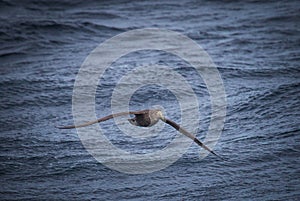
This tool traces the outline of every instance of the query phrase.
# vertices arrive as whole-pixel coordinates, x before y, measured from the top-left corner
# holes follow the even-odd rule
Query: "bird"
[[[173,121],[165,117],[160,109],[145,109],[147,110],[132,111],[116,113],[103,117],[94,121],[91,121],[83,124],[77,125],[63,126],[59,126],[56,128],[63,129],[70,129],[84,127],[94,124],[109,120],[110,119],[121,116],[128,115],[133,115],[136,117],[129,119],[128,118],[129,123],[135,126],[144,127],[150,127],[156,124],[160,120],[176,129],[178,131],[191,139],[198,145],[219,158],[223,159],[222,157],[217,154],[198,139],[193,134],[189,132]]]

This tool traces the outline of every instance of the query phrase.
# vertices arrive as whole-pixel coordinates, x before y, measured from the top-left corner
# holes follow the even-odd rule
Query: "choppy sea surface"
[[[0,160],[0,200],[185,200],[300,200],[300,195],[300,13],[300,3],[295,1],[115,1],[12,1],[0,0]],[[227,113],[223,132],[214,150],[230,160],[222,161],[210,154],[201,161],[198,157],[200,148],[193,144],[181,158],[167,168],[148,174],[130,175],[110,169],[97,161],[83,146],[75,130],[59,130],[54,126],[72,123],[72,96],[75,79],[82,63],[92,50],[107,39],[130,30],[149,27],[173,30],[186,35],[204,48],[217,66],[224,83],[227,100]],[[119,79],[129,70],[142,65],[162,64],[171,66],[191,83],[200,103],[201,124],[196,135],[202,140],[209,125],[210,99],[204,82],[195,77],[191,68],[186,67],[186,63],[160,52],[146,51],[127,56],[119,60],[108,70],[97,91],[97,117],[110,114],[111,98],[112,92]],[[173,94],[161,86],[145,86],[136,92],[130,102],[130,109],[144,109],[154,105],[162,105],[170,118],[179,122],[180,114],[179,106]],[[164,137],[158,136],[149,141],[131,143],[132,139],[127,136],[121,139],[122,135],[111,120],[101,125],[110,132],[105,134],[115,145],[128,150],[137,148],[142,151],[161,148],[178,134],[171,129]]]

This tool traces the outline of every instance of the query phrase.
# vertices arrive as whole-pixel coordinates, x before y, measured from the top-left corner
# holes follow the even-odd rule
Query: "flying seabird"
[[[178,131],[191,139],[200,146],[216,156],[222,159],[224,159],[218,155],[199,140],[192,134],[184,129],[179,125],[173,121],[169,119],[165,118],[161,110],[157,109],[148,109],[146,110],[135,111],[123,112],[117,113],[106,116],[94,121],[92,121],[79,125],[64,126],[58,127],[56,128],[63,129],[67,129],[78,128],[88,126],[97,123],[101,122],[117,117],[127,115],[135,115],[135,117],[127,120],[133,125],[143,127],[150,127],[154,125],[160,120],[170,125]]]

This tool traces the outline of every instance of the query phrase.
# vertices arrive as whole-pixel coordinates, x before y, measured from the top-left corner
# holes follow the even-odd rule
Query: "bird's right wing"
[[[146,110],[139,110],[141,111],[136,111],[122,112],[109,115],[96,120],[85,123],[84,124],[76,125],[63,126],[59,126],[56,128],[63,129],[67,129],[78,128],[88,126],[93,124],[98,123],[109,120],[110,119],[121,116],[133,114],[135,115],[140,114],[144,114],[150,111]]]
[[[170,125],[181,133],[192,139],[193,141],[206,150],[218,157],[222,159],[224,159],[218,155],[208,147],[199,140],[192,134],[184,129],[179,125],[173,121],[168,119],[164,119],[164,122]]]

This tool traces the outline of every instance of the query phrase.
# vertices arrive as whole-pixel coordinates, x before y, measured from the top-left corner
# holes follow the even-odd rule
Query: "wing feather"
[[[169,124],[170,125],[181,133],[185,135],[191,139],[200,146],[211,153],[220,158],[223,159],[223,158],[218,155],[208,147],[199,140],[192,134],[184,129],[179,125],[173,121],[168,119],[165,119],[165,123]]]
[[[133,114],[133,115],[144,114],[150,111],[148,110],[139,110],[141,111],[136,111],[122,112],[109,115],[96,120],[84,123],[85,124],[75,125],[63,126],[59,126],[56,128],[63,129],[70,129],[83,127],[88,126],[93,124],[98,123],[109,120],[110,119],[121,116]]]

